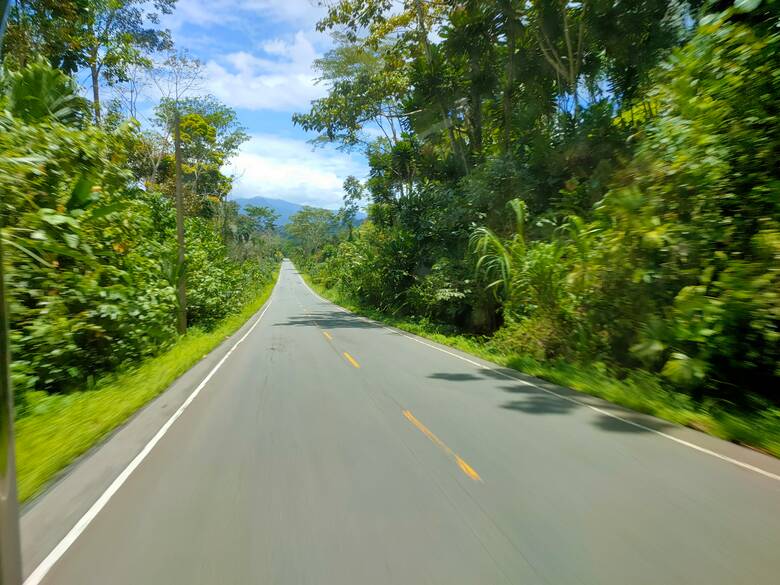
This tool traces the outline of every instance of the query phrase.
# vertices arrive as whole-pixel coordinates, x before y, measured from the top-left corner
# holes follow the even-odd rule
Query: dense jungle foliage
[[[363,306],[491,337],[495,347],[542,361],[561,360],[604,367],[620,377],[635,369],[649,371],[690,396],[748,409],[780,404],[780,23],[780,2],[773,0],[702,1],[638,0],[618,3],[606,0],[443,1],[408,0],[392,9],[390,0],[337,1],[318,28],[333,31],[337,46],[315,64],[329,93],[293,120],[321,141],[367,152],[371,173],[365,182],[347,180],[344,209],[327,217],[297,217],[296,261],[320,284]],[[366,204],[369,219],[353,230],[354,210]]]
[[[9,298],[13,381],[19,413],[24,414],[30,392],[61,393],[90,388],[101,376],[161,352],[177,341],[177,284],[185,281],[187,321],[191,327],[209,330],[228,315],[239,313],[270,280],[279,259],[273,221],[259,222],[262,208],[252,216],[240,214],[236,205],[225,200],[233,181],[222,169],[247,137],[232,110],[213,98],[193,91],[201,67],[196,61],[170,51],[166,32],[154,29],[154,9],[171,10],[174,2],[66,2],[16,3],[4,42],[4,67],[0,84],[0,183],[7,292]],[[173,126],[180,119],[186,256],[183,264],[177,260]],[[143,79],[152,79],[163,99],[146,105],[156,113],[142,125],[136,117],[137,103],[126,99]],[[83,98],[75,80],[77,71],[91,68],[99,72],[91,101]],[[98,93],[101,89],[115,96],[101,109]]]

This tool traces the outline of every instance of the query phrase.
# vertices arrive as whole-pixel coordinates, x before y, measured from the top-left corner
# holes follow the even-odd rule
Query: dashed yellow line
[[[482,481],[479,475],[468,463],[455,453],[440,439],[422,423],[408,410],[404,410],[403,415],[419,430],[456,462],[459,468],[471,479],[475,481]]]
[[[344,357],[349,361],[351,365],[358,369],[361,367],[359,363],[348,353],[347,352],[343,352]]]
[[[462,458],[455,454],[455,459],[458,465],[465,474],[470,478],[475,481],[481,481],[481,478],[477,472],[466,462]]]
[[[330,341],[334,340],[333,339],[332,335],[328,332],[327,331],[323,331],[323,335]]]

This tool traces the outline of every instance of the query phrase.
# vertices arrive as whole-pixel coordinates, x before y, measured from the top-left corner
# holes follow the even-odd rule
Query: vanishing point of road
[[[27,583],[54,585],[340,585],[423,584],[774,585],[780,582],[780,464],[769,457],[536,380],[353,315],[311,293],[289,261],[284,262],[276,289],[264,310],[69,472],[24,512],[23,537]]]

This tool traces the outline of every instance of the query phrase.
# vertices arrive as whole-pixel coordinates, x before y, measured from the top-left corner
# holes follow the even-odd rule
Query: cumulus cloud
[[[251,137],[238,156],[232,161],[230,171],[237,175],[232,196],[238,198],[261,196],[283,199],[297,203],[335,209],[341,204],[343,180],[350,174],[362,178],[367,174],[365,164],[344,154],[330,150],[316,149],[304,141],[257,133]]]
[[[311,28],[326,13],[316,0],[178,0],[175,12],[165,19],[165,25],[176,31],[186,24],[203,27],[213,25],[235,25],[247,22],[247,18],[261,17],[275,23],[283,23],[299,27]]]
[[[177,46],[191,48],[205,62],[202,89],[240,112],[250,110],[258,113],[250,117],[250,131],[256,132],[231,163],[229,171],[236,175],[232,197],[264,196],[284,199],[298,203],[333,208],[341,205],[343,180],[350,174],[364,178],[367,172],[364,160],[330,149],[314,149],[304,141],[260,132],[267,120],[271,128],[290,123],[291,112],[308,111],[311,101],[325,95],[326,88],[316,84],[312,64],[331,44],[330,37],[315,32],[315,24],[326,12],[315,0],[178,0],[176,11],[163,22],[173,31]]]
[[[164,18],[163,25],[172,30],[177,46],[193,50],[205,63],[205,89],[230,106],[240,108],[289,112],[307,109],[311,100],[323,96],[324,89],[316,85],[312,62],[332,44],[328,36],[315,32],[315,23],[325,14],[325,9],[318,5],[318,0],[178,0],[176,10]]]
[[[205,67],[206,84],[210,92],[230,106],[240,108],[289,112],[308,109],[311,100],[324,96],[325,88],[317,85],[311,66],[319,54],[304,33],[299,31],[291,40],[277,38],[262,42],[260,55],[244,51],[230,53],[208,60]]]
[[[262,14],[266,14],[271,18],[279,22],[285,22],[297,25],[307,25],[312,26],[324,15],[325,11],[316,0],[249,0],[237,2],[246,8]]]

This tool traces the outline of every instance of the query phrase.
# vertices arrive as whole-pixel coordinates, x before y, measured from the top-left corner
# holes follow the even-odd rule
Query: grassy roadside
[[[191,330],[172,347],[160,355],[144,361],[137,368],[113,374],[100,381],[93,389],[61,395],[47,395],[43,392],[30,394],[28,413],[15,422],[18,491],[20,501],[24,502],[33,496],[60,471],[124,422],[139,409],[166,389],[175,380],[238,329],[259,310],[269,297],[278,277],[278,270],[268,285],[238,313],[223,320],[220,325],[211,331]]]
[[[459,334],[444,327],[422,322],[400,319],[369,308],[358,306],[335,291],[323,288],[304,274],[305,281],[322,296],[354,312],[386,323],[395,327],[547,381],[604,399],[610,402],[681,425],[696,429],[726,440],[745,445],[780,458],[780,408],[769,407],[750,412],[730,410],[714,401],[695,402],[687,393],[672,390],[659,377],[647,372],[636,370],[619,379],[600,364],[574,364],[559,360],[541,362],[526,356],[506,353],[493,346],[490,339]]]

